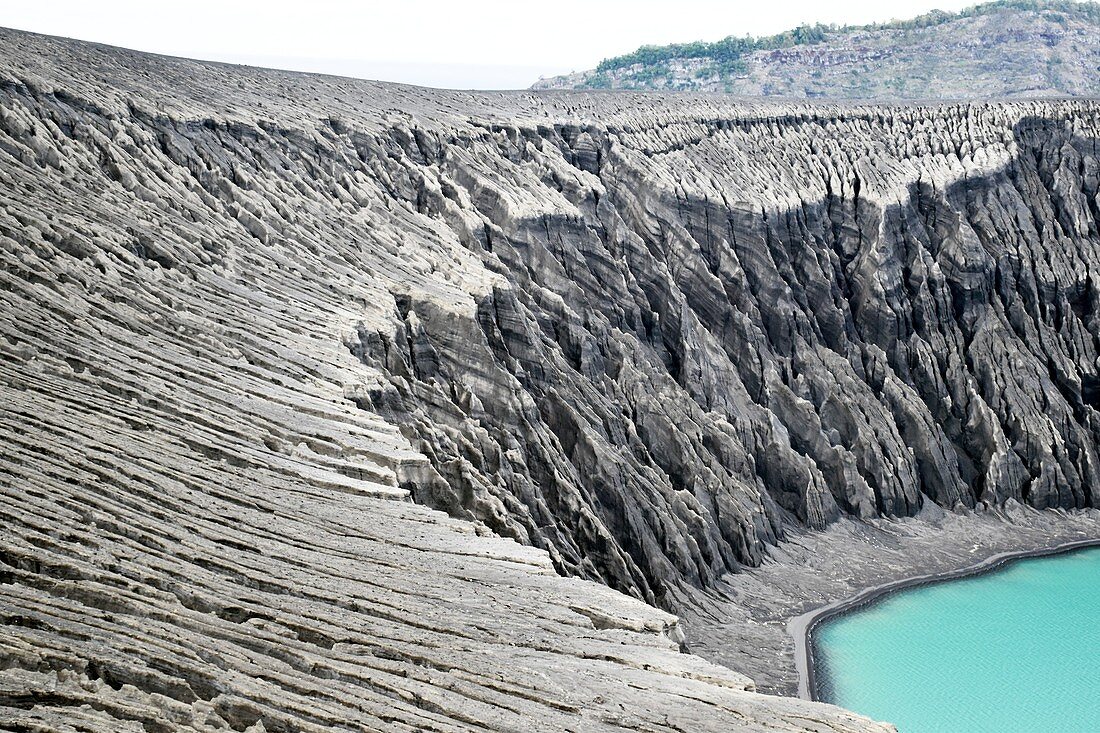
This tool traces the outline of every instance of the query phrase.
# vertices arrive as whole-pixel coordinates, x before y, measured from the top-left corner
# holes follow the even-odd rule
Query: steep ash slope
[[[407,484],[420,500],[480,518],[499,532],[549,548],[559,566],[661,604],[680,581],[702,587],[739,564],[756,564],[789,522],[817,528],[840,516],[912,515],[929,499],[949,508],[1014,499],[1038,507],[1089,507],[1097,476],[1097,108],[1091,104],[833,110],[736,110],[703,100],[686,100],[676,113],[644,99],[562,98],[555,102],[596,107],[603,124],[497,128],[447,145],[430,132],[410,133],[402,156],[425,177],[405,196],[419,210],[444,220],[510,284],[479,300],[475,319],[458,318],[412,296],[396,300],[403,322],[394,333],[361,333],[355,353],[390,376],[390,385],[367,404],[403,427],[445,480],[410,477]]]
[[[675,617],[599,585],[557,575],[546,553],[493,535],[483,527],[410,503],[396,476],[430,475],[431,466],[390,423],[356,405],[392,379],[355,359],[356,333],[392,333],[400,324],[393,292],[472,322],[478,299],[508,284],[460,244],[451,230],[402,201],[400,148],[378,102],[448,103],[444,96],[362,84],[354,132],[340,131],[290,96],[275,114],[265,111],[284,83],[300,98],[325,86],[325,102],[357,87],[344,82],[211,67],[2,31],[0,99],[0,522],[0,729],[15,731],[519,731],[881,731],[887,729],[833,707],[756,695],[748,678],[681,652]],[[204,88],[248,98],[250,87],[260,91],[234,112]]]
[[[719,98],[582,94],[463,94],[165,59],[4,31],[0,108],[4,283],[5,521],[17,530],[4,544],[7,704],[63,716],[99,716],[74,705],[81,695],[111,699],[109,721],[170,706],[177,724],[245,727],[261,717],[268,730],[330,724],[358,706],[382,724],[514,727],[534,714],[548,727],[799,728],[869,726],[832,709],[751,696],[740,677],[675,651],[673,618],[598,587],[549,575],[550,566],[674,609],[797,528],[819,528],[842,516],[914,515],[928,501],[951,507],[1016,500],[1037,507],[1091,507],[1097,470],[1100,106],[1088,101],[890,108],[766,105]],[[453,517],[394,500],[406,494]]]

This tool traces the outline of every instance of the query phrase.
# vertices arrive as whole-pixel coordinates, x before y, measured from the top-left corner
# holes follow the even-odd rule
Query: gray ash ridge
[[[0,726],[23,730],[528,730],[888,730],[835,707],[755,694],[748,672],[767,690],[791,691],[787,617],[884,572],[913,572],[912,551],[941,546],[945,563],[967,557],[964,538],[984,537],[981,551],[1096,531],[1100,364],[1100,103],[1034,101],[922,106],[859,106],[770,103],[721,97],[582,93],[462,93],[188,61],[0,30],[0,382],[4,537],[0,541]]]

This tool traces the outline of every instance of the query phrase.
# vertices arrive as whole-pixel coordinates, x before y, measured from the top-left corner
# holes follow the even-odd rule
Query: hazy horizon
[[[403,4],[369,2],[355,5],[327,0],[310,3],[268,2],[215,3],[210,0],[197,0],[186,7],[154,7],[130,0],[92,4],[61,0],[0,9],[0,25],[168,55],[449,88],[521,89],[544,77],[593,68],[601,59],[632,51],[642,45],[720,39],[730,35],[769,35],[808,23],[858,24],[906,18],[936,9],[955,11],[975,4],[969,0],[865,0],[825,6],[811,0],[782,0],[755,7],[751,16],[732,4],[710,0],[682,0],[672,15],[659,0],[627,2],[620,0],[564,0],[554,5],[554,12],[491,0],[472,0],[462,5],[435,0]]]

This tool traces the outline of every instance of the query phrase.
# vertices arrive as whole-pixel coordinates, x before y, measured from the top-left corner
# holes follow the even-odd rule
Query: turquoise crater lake
[[[900,733],[1046,733],[1095,733],[1100,730],[1100,546],[1063,554],[1012,561],[994,572],[901,590],[860,609],[822,622],[812,631],[816,697],[874,718],[895,723]]]

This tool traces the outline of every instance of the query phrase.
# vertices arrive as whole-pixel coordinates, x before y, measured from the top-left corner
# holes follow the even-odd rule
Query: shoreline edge
[[[954,570],[937,572],[889,582],[867,588],[851,596],[824,605],[792,618],[786,626],[795,644],[795,665],[798,676],[798,699],[818,701],[814,668],[812,635],[817,626],[830,619],[853,611],[871,604],[891,594],[915,587],[980,575],[994,571],[1012,562],[1030,558],[1052,556],[1092,547],[1100,547],[1100,537],[1070,541],[1049,547],[997,553],[975,564]]]

